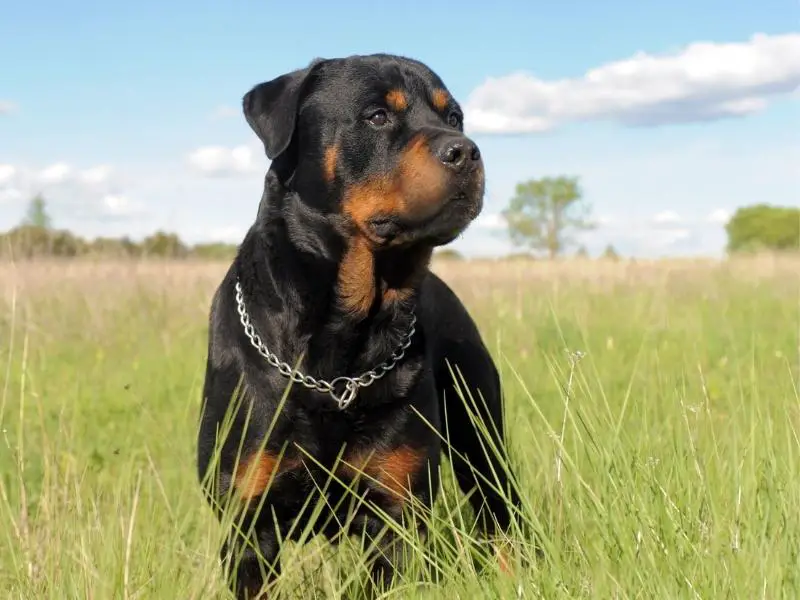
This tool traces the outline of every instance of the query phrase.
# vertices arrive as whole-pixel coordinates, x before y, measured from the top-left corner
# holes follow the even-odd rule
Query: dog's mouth
[[[376,215],[367,222],[367,235],[378,247],[397,247],[424,244],[435,246],[447,244],[463,233],[480,212],[482,208],[482,198],[470,196],[463,192],[458,192],[445,202],[437,212],[423,220],[413,220],[399,214],[384,214]]]
[[[377,216],[369,221],[368,226],[374,237],[383,240],[391,241],[403,232],[403,227],[396,216]]]

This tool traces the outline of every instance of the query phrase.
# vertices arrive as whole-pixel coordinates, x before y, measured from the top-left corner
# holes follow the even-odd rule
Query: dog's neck
[[[340,216],[323,214],[311,207],[298,195],[279,183],[277,177],[268,175],[258,217],[258,226],[266,244],[280,248],[279,253],[265,252],[265,259],[274,263],[271,273],[284,273],[285,282],[273,279],[271,285],[280,287],[287,298],[299,294],[295,307],[306,314],[301,317],[329,329],[335,324],[343,329],[362,328],[376,322],[405,324],[414,306],[431,257],[432,248],[427,247],[398,250],[376,250],[364,237],[350,232]]]

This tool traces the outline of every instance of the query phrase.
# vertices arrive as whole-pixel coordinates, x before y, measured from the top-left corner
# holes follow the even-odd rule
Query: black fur
[[[438,484],[441,441],[419,415],[441,430],[446,398],[450,443],[455,451],[468,456],[475,471],[505,487],[508,477],[496,462],[491,466],[454,386],[446,359],[461,370],[476,399],[484,398],[488,408],[480,414],[499,433],[498,446],[503,447],[502,395],[497,371],[470,315],[451,289],[426,267],[431,248],[452,241],[481,210],[483,191],[483,165],[460,123],[460,108],[452,98],[444,110],[431,105],[432,90],[447,90],[438,76],[420,62],[387,54],[315,61],[310,66],[254,87],[243,99],[244,114],[272,160],[258,212],[212,302],[203,408],[198,439],[198,470],[212,504],[231,491],[236,476],[235,467],[263,445],[270,456],[284,454],[285,467],[278,468],[260,511],[245,507],[245,529],[252,524],[255,533],[250,536],[274,571],[265,578],[253,549],[247,551],[230,573],[237,598],[251,597],[280,570],[277,537],[285,537],[294,523],[296,534],[306,525],[331,539],[364,530],[372,539],[382,531],[383,522],[368,510],[360,510],[349,531],[340,530],[349,502],[331,519],[325,514],[312,524],[301,508],[329,479],[318,463],[331,470],[344,452],[390,452],[405,445],[429,461],[411,476],[411,491],[424,506],[432,505]],[[425,141],[433,157],[452,145],[473,151],[466,171],[435,171],[435,159],[428,163],[442,191],[420,203],[421,209],[377,211],[359,226],[343,208],[345,193],[371,178],[390,175],[414,136]],[[388,359],[402,340],[415,310],[418,318],[415,334],[399,365],[369,387],[359,389],[355,402],[340,411],[331,396],[293,384],[281,412],[277,411],[289,381],[262,358],[245,335],[234,298],[238,279],[254,328],[278,358],[321,380],[360,375]],[[343,304],[341,277],[355,238],[365,241],[374,260],[374,298],[362,313]],[[459,483],[464,491],[483,490],[470,498],[486,534],[509,527],[512,512],[499,495],[481,485],[465,462],[454,461]],[[386,94],[401,88],[409,106],[403,111],[388,110],[390,125],[376,126],[368,121],[377,109],[386,109]],[[402,518],[403,508],[394,496],[361,482],[360,491],[371,487],[369,498],[395,518]],[[394,553],[375,559],[374,575],[387,583],[402,564]],[[242,407],[234,412],[228,437],[219,441],[216,436],[238,388]],[[244,539],[232,532],[221,556],[243,547]],[[327,176],[325,149],[335,148],[335,177]],[[328,484],[327,497],[331,506],[344,495],[341,487]],[[207,478],[214,453],[218,451],[218,473]],[[394,540],[390,535],[377,545],[385,551]]]

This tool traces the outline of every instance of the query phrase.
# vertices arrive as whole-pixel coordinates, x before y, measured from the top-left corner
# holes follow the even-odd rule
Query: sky
[[[570,0],[562,2],[509,1],[445,3],[405,2],[216,2],[188,1],[119,3],[89,0],[79,3],[33,0],[4,3],[0,40],[0,232],[20,223],[32,194],[44,193],[55,226],[89,237],[104,235],[140,238],[159,229],[173,231],[189,242],[220,241],[238,243],[254,219],[268,162],[259,143],[241,115],[241,98],[252,86],[309,63],[314,58],[388,51],[423,60],[441,77],[465,110],[466,131],[480,146],[487,170],[487,194],[483,213],[452,247],[469,256],[491,256],[513,251],[499,215],[520,181],[546,176],[576,175],[597,226],[577,239],[594,255],[611,243],[621,254],[640,257],[718,255],[725,249],[724,223],[737,207],[758,202],[800,207],[800,5],[794,0],[711,0],[656,2]]]

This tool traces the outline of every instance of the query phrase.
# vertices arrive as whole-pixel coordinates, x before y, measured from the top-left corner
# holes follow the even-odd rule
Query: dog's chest
[[[331,406],[332,400],[328,399],[328,406],[313,406],[306,403],[294,410],[290,420],[290,430],[289,435],[294,445],[314,454],[317,459],[327,466],[331,466],[336,457],[350,450],[366,447],[385,447],[397,443],[408,426],[410,412],[409,399],[405,397],[386,397],[376,385],[376,390],[370,389],[360,390],[359,395],[349,407],[339,410]]]
[[[406,362],[369,385],[359,387],[355,398],[347,407],[339,409],[333,396],[296,384],[286,391],[285,382],[272,377],[262,388],[262,393],[283,398],[276,425],[269,434],[268,451],[277,455],[283,453],[286,458],[278,469],[278,488],[287,486],[309,493],[333,474],[340,480],[349,481],[357,471],[383,469],[389,464],[392,472],[415,467],[418,457],[404,454],[410,446],[419,455],[428,454],[428,436],[420,433],[421,423],[418,413],[430,416],[431,407],[436,405],[434,383],[420,360]]]

